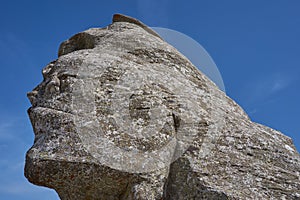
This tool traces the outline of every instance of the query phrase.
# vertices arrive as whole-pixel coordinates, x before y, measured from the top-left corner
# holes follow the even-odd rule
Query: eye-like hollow
[[[72,83],[72,79],[77,77],[75,76],[77,75],[65,74],[66,73],[58,75],[58,77],[60,81],[60,92],[62,93],[68,91],[70,88],[70,84]]]
[[[60,80],[55,76],[47,83],[46,88],[46,92],[50,94],[52,94],[60,91]]]
[[[45,79],[51,75],[51,72],[53,72],[53,68],[55,64],[55,61],[54,61],[49,64],[44,68],[43,67],[42,74],[44,79]]]

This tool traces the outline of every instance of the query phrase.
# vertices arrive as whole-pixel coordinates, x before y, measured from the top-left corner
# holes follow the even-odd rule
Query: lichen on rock
[[[77,34],[61,44],[59,50],[59,58],[45,67],[43,71],[44,81],[27,94],[32,106],[28,111],[35,135],[34,143],[26,155],[25,177],[34,184],[54,188],[63,200],[80,199],[121,199],[125,200],[152,199],[179,200],[190,199],[300,199],[300,157],[290,138],[277,131],[251,121],[243,110],[190,62],[173,47],[165,42],[147,26],[135,19],[118,14],[113,19],[113,23],[105,28],[93,28]]]

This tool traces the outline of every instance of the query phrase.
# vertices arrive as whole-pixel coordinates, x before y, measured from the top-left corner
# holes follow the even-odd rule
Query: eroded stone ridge
[[[141,27],[146,31],[151,34],[157,37],[158,37],[163,40],[160,35],[156,33],[156,32],[140,21],[136,19],[129,16],[124,15],[120,14],[114,14],[113,16],[113,20],[111,21],[116,22],[126,22],[135,24]]]
[[[25,175],[32,184],[40,185],[55,189],[61,198],[66,200],[77,199],[121,199],[125,200],[146,199],[184,200],[189,199],[300,199],[300,157],[290,138],[277,131],[251,121],[242,109],[174,48],[149,31],[147,26],[133,18],[117,14],[113,18],[113,23],[105,28],[93,28],[77,34],[61,44],[59,50],[59,58],[42,69],[44,79],[28,96],[32,105],[28,111],[35,135],[34,145],[27,153],[26,158]]]

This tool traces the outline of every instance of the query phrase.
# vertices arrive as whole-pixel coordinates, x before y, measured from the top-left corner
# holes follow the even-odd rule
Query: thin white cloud
[[[14,171],[23,171],[24,170],[25,160],[22,160],[20,161],[11,167],[11,170]]]
[[[271,93],[275,93],[280,91],[286,88],[287,86],[288,88],[289,82],[289,81],[285,79],[279,79],[274,81],[271,89]]]
[[[4,141],[13,140],[22,141],[22,138],[20,138],[21,132],[23,133],[25,131],[24,128],[25,127],[29,129],[30,124],[29,124],[27,119],[13,116],[0,116],[0,144],[1,146],[5,145]]]
[[[30,196],[35,195],[33,196],[40,195],[41,197],[41,199],[52,199],[57,196],[53,190],[47,188],[35,186],[26,182],[26,180],[21,180],[17,181],[13,181],[6,183],[0,183],[0,194],[13,195],[21,195]]]
[[[33,136],[29,133],[29,124],[27,119],[21,117],[2,115],[0,118],[0,166],[1,170],[0,175],[0,196],[10,196],[21,195],[20,198],[22,198],[22,195],[29,195],[28,197],[37,195],[40,193],[40,189],[32,185],[25,179],[24,175],[25,153],[32,144],[33,143],[27,144],[30,140],[29,138]],[[42,196],[44,195],[40,195],[43,200]]]
[[[260,107],[271,102],[271,101],[275,101],[279,98],[281,93],[292,85],[296,79],[293,75],[282,72],[283,73],[271,73],[263,77],[257,77],[257,79],[252,81],[243,87],[241,87],[240,94],[240,104],[248,108],[248,114],[253,115],[259,113]]]
[[[13,121],[7,121],[3,122],[0,122],[0,141],[14,139],[15,136],[12,134],[11,130],[14,126],[15,122]]]
[[[5,196],[14,197],[19,196],[23,198],[33,199],[31,198],[34,197],[34,199],[45,199],[50,200],[59,199],[55,191],[44,187],[35,186],[27,181],[23,174],[24,164],[25,164],[24,159],[26,158],[20,158],[16,160],[12,159],[10,159],[0,160],[0,166],[1,170],[0,179],[1,179],[0,184],[0,196]]]
[[[1,56],[5,56],[7,61],[8,60],[12,60],[14,64],[22,65],[22,67],[30,68],[34,68],[35,66],[34,62],[32,61],[36,60],[32,58],[30,50],[31,50],[30,45],[27,44],[18,34],[11,32],[5,32],[5,31],[0,33],[0,49],[3,55]],[[18,59],[15,58],[17,57]]]
[[[168,0],[137,0],[137,7],[140,20],[141,19],[146,23],[151,26],[161,26],[165,27],[168,25],[169,17],[168,11],[169,9],[170,1]]]
[[[281,92],[287,88],[291,85],[293,81],[293,77],[288,75],[273,73],[275,74],[270,74],[264,77],[259,78],[249,83],[246,87],[241,90],[242,91],[241,95],[244,100],[245,103],[249,105],[255,104],[258,102],[267,101],[277,95],[277,93]]]

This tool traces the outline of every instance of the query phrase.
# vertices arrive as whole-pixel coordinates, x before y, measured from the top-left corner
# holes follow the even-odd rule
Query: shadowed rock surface
[[[26,154],[25,176],[31,183],[55,189],[61,199],[122,200],[163,199],[167,200],[218,199],[300,199],[300,157],[290,138],[277,131],[251,121],[241,108],[174,48],[162,40],[154,31],[135,19],[117,14],[114,18],[113,23],[105,28],[93,28],[77,34],[61,44],[59,50],[59,58],[46,66],[43,70],[44,81],[27,94],[32,106],[28,111],[35,135],[34,145]]]

